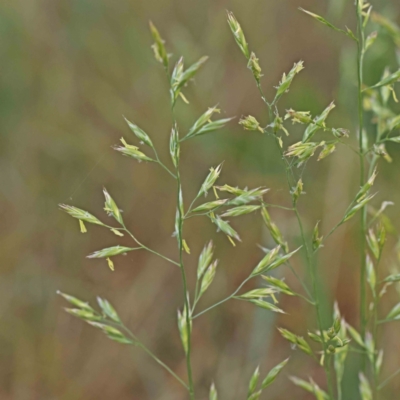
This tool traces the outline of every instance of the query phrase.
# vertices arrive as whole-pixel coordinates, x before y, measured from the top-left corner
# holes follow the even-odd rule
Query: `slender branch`
[[[368,353],[368,352],[364,350],[361,350],[351,347],[350,346],[348,351],[361,354],[367,355]]]
[[[148,251],[151,253],[156,255],[173,264],[177,266],[179,266],[181,265],[177,262],[161,254],[156,251],[151,249],[143,244],[127,229],[125,225],[124,226],[123,230],[143,249]]]
[[[373,327],[372,332],[373,336],[373,340],[376,349],[378,342],[378,337],[379,315],[378,311],[379,303],[379,295],[377,294],[375,288],[373,295]],[[373,372],[373,398],[376,400],[378,399],[379,384],[379,375],[376,367],[378,355],[376,350],[373,355],[373,362],[372,366]],[[374,154],[371,161],[369,169],[368,176],[371,176],[376,165],[378,161],[378,155]],[[379,256],[376,265],[375,271],[376,279],[379,283],[379,266],[381,261],[382,255],[382,249],[380,249]],[[376,142],[378,143],[381,136],[382,136],[382,132],[381,128],[382,124],[382,120],[380,116],[378,122],[377,135]],[[370,221],[371,224],[374,221],[374,217]]]
[[[109,325],[116,326],[123,329],[130,337],[133,341],[135,346],[137,346],[144,350],[150,357],[160,365],[169,373],[188,390],[189,389],[186,383],[169,367],[162,361],[145,345],[136,337],[130,329],[125,326],[122,322],[120,323],[107,322]]]
[[[266,203],[262,201],[263,202],[261,202],[263,206],[268,207],[274,208],[278,208],[289,211],[294,211],[294,208],[292,207],[286,207],[274,204]]]
[[[378,386],[378,390],[380,390],[385,386],[386,386],[389,381],[393,378],[399,374],[400,374],[400,368],[397,370],[387,378]]]
[[[312,295],[310,291],[305,283],[298,274],[295,270],[290,261],[289,259],[287,262],[287,264],[290,270],[301,285],[309,297],[311,299],[305,299],[310,303],[315,305],[315,303]],[[301,297],[304,297],[300,295],[298,295]]]
[[[186,213],[185,214],[184,218],[187,219],[193,207],[193,206],[199,197],[200,197],[198,193],[191,203]]]
[[[385,319],[381,320],[378,320],[377,323],[379,325],[389,322],[393,322],[395,320],[391,319]]]
[[[322,242],[324,242],[343,224],[343,218],[339,223],[334,226],[331,230],[322,240]],[[316,252],[318,250],[317,248]]]
[[[315,301],[312,300],[298,293],[295,293],[296,296],[300,297],[306,301],[310,304],[314,306],[316,305]]]
[[[156,159],[157,163],[164,169],[175,179],[177,179],[176,175],[172,172],[170,170],[160,159],[156,150],[154,146],[153,149]]]
[[[233,298],[240,290],[253,276],[250,275],[249,277],[245,279],[233,293],[224,299],[218,302],[202,311],[192,317],[192,319],[194,319],[200,316],[214,308],[220,305]]]
[[[337,140],[337,142],[349,148],[355,153],[360,156],[360,152],[359,150],[355,148],[351,145],[340,140]]]
[[[257,87],[260,93],[261,97],[263,101],[268,107],[269,109],[271,106],[266,99],[265,95],[264,94],[261,86],[259,80],[257,80],[254,76],[256,83]]]

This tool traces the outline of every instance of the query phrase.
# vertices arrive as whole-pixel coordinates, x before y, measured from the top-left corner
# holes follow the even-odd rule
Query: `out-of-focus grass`
[[[123,135],[129,135],[121,115],[127,116],[148,130],[166,157],[170,122],[167,85],[163,73],[153,59],[147,25],[151,18],[167,40],[168,50],[190,62],[207,53],[211,58],[187,93],[191,106],[178,106],[178,116],[185,128],[208,107],[218,103],[225,116],[253,113],[262,119],[263,108],[243,59],[234,44],[225,21],[225,9],[233,10],[242,24],[249,42],[259,58],[265,75],[263,82],[267,94],[296,60],[305,59],[306,70],[295,80],[287,106],[319,112],[334,98],[338,103],[332,119],[350,130],[355,141],[355,48],[348,40],[314,23],[296,10],[299,5],[323,14],[329,7],[316,0],[269,1],[153,0],[144,1],[74,0],[13,0],[0,3],[0,142],[1,261],[0,300],[0,398],[16,400],[49,399],[184,399],[180,389],[139,351],[127,351],[66,314],[55,294],[58,289],[92,300],[97,293],[111,299],[131,328],[161,357],[183,375],[185,368],[174,315],[181,302],[180,280],[177,270],[148,254],[135,252],[117,261],[116,272],[111,274],[103,261],[84,259],[90,251],[115,243],[115,238],[94,226],[86,235],[79,234],[77,224],[57,210],[57,204],[65,201],[100,214],[103,206],[101,187],[105,185],[124,210],[124,217],[143,242],[173,257],[176,245],[172,237],[175,199],[163,172],[153,165],[141,164],[120,157],[109,148]],[[194,335],[194,371],[203,396],[213,376],[223,398],[237,399],[245,392],[247,379],[256,363],[268,368],[293,352],[276,333],[274,316],[241,304],[228,303],[199,319]],[[183,161],[187,197],[194,194],[209,168],[225,160],[221,181],[232,185],[271,186],[270,201],[287,202],[283,171],[268,139],[242,131],[234,121],[225,131],[185,144]],[[358,174],[353,153],[343,149],[321,165],[314,163],[306,185],[308,191],[301,205],[311,224],[325,214],[322,229],[326,230],[339,219],[354,191]],[[188,222],[187,239],[195,256],[210,236],[216,241],[221,268],[204,304],[211,304],[233,289],[259,256],[255,243],[270,244],[256,217],[243,217],[244,243],[234,249],[203,220]],[[345,317],[357,324],[358,239],[352,224],[339,230],[322,252],[320,278],[330,299],[337,298]],[[380,170],[378,199],[399,202],[398,175],[400,151],[393,145],[388,148],[394,159],[393,166]],[[395,67],[396,62],[391,42],[384,35],[369,56],[368,82],[376,81],[383,70],[382,56]],[[289,314],[278,322],[305,333],[306,320],[315,321],[309,309],[296,299],[284,299]],[[270,399],[305,398],[309,398],[281,376],[279,385],[271,386]],[[330,13],[339,24],[353,26],[352,5],[331,1]],[[387,375],[395,365],[400,353],[394,329],[384,337],[387,348]],[[296,241],[298,236],[288,215],[280,211],[273,215],[287,236]],[[315,375],[314,367],[298,353],[294,354],[288,372],[303,370]],[[393,17],[400,11],[396,1],[385,1],[379,8]],[[350,372],[347,379],[349,396],[357,389]],[[400,388],[396,382],[385,395],[390,400]],[[189,267],[195,267],[196,257],[188,258]],[[286,270],[288,282],[297,285]]]

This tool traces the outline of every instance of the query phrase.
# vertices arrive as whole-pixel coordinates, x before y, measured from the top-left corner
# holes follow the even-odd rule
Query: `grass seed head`
[[[233,13],[228,11],[227,13],[229,26],[233,34],[235,40],[240,49],[247,59],[249,59],[249,51],[247,43],[242,29],[240,25],[235,17]]]
[[[158,30],[157,29],[151,21],[149,23],[151,33],[155,42],[151,47],[152,47],[154,54],[155,58],[158,62],[162,63],[165,69],[168,70],[169,58],[164,44],[165,42],[161,37]]]
[[[122,225],[123,225],[123,221],[121,212],[115,202],[105,188],[104,187],[103,191],[105,198],[105,205],[104,209],[108,215],[112,216]]]
[[[139,162],[144,161],[154,162],[156,161],[147,156],[142,152],[141,152],[137,146],[130,145],[126,142],[124,138],[121,138],[120,141],[122,142],[123,146],[114,146],[113,149],[121,153],[126,156],[131,157],[139,161]]]
[[[62,210],[66,212],[74,218],[78,219],[84,222],[91,223],[91,224],[104,225],[100,220],[88,212],[73,206],[71,206],[64,204],[60,204],[59,206]]]
[[[124,117],[125,120],[131,130],[139,140],[148,146],[152,148],[154,148],[153,144],[148,134],[145,132],[135,124],[131,122],[127,119]]]
[[[290,110],[286,110],[286,114],[284,118],[285,120],[290,119],[292,120],[292,123],[309,124],[312,122],[312,118],[309,111],[296,111],[292,109],[288,109]]]
[[[296,75],[304,69],[304,63],[303,61],[299,61],[299,62],[294,64],[294,65],[290,71],[287,75],[284,73],[280,82],[277,88],[277,92],[274,101],[274,103],[276,103],[282,95],[288,91],[293,80]]]
[[[254,77],[259,84],[262,75],[263,77],[261,68],[259,64],[259,61],[254,52],[252,52],[249,59],[248,63],[248,67],[252,72]]]
[[[240,119],[239,124],[242,125],[245,130],[255,131],[257,130],[261,132],[262,133],[264,133],[264,131],[261,127],[259,123],[256,118],[250,115],[243,117]]]

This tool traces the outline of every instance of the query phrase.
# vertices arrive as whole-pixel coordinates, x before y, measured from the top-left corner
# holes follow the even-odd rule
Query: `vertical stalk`
[[[194,400],[194,389],[192,371],[191,353],[192,347],[191,339],[192,337],[192,319],[190,309],[190,305],[188,296],[187,283],[185,268],[183,264],[183,217],[181,203],[181,190],[182,192],[181,177],[179,171],[179,159],[178,164],[176,168],[176,175],[178,183],[178,237],[179,259],[179,263],[181,271],[182,276],[183,290],[184,302],[186,310],[185,314],[186,318],[186,329],[188,333],[188,339],[186,355],[186,366],[188,375],[189,383],[189,391],[190,399]]]
[[[296,205],[293,201],[293,205],[300,230],[302,241],[306,251],[307,262],[311,277],[312,283],[313,298],[315,305],[317,320],[317,324],[320,332],[320,336],[323,346],[324,358],[323,362],[323,366],[327,379],[329,398],[332,400],[334,399],[333,389],[333,385],[331,371],[331,364],[330,355],[327,350],[327,346],[323,332],[323,327],[321,315],[319,294],[318,291],[318,286],[316,268],[316,264],[313,260],[310,251],[309,246],[306,239],[302,222],[302,221]]]
[[[188,295],[187,279],[183,261],[183,253],[184,249],[183,240],[183,233],[184,213],[183,206],[182,189],[180,173],[180,158],[178,154],[175,165],[177,185],[177,198],[178,220],[178,235],[179,265],[181,272],[184,300],[186,327],[188,334],[188,339],[187,348],[185,352],[188,378],[188,388],[190,400],[195,400],[191,361],[191,345],[192,319],[190,301]],[[173,130],[177,127],[174,111],[174,103],[171,103],[171,108],[173,119]],[[179,138],[178,143],[179,145]]]
[[[358,112],[359,134],[359,147],[360,169],[360,186],[363,186],[365,182],[365,159],[363,137],[364,120],[363,109],[363,96],[362,92],[363,78],[363,65],[364,59],[365,37],[363,24],[362,7],[362,0],[357,0],[356,6],[357,18],[358,52],[357,58],[358,94]],[[360,281],[360,318],[361,334],[363,338],[365,336],[367,320],[366,277],[366,236],[367,214],[366,206],[364,206],[361,211],[360,237],[361,241],[361,258]],[[363,356],[363,370],[365,367],[365,356]]]
[[[342,385],[340,381],[338,379],[337,382],[336,386],[337,392],[337,398],[338,400],[342,400],[343,399],[342,390]]]
[[[373,363],[372,367],[373,379],[372,385],[373,399],[376,400],[378,399],[378,389],[379,379],[378,372],[376,366],[378,357],[377,348],[378,321],[378,309],[379,299],[375,289],[374,293],[373,304],[373,325],[372,332],[375,349],[373,357]],[[377,281],[379,281],[378,269],[381,257],[381,254],[377,260],[376,273]]]
[[[379,388],[379,375],[376,366],[377,364],[378,354],[376,350],[378,347],[378,335],[379,315],[378,311],[379,303],[379,293],[376,293],[376,287],[373,293],[373,312],[372,331],[373,339],[375,350],[373,357],[373,363],[372,367],[373,379],[372,385],[373,399],[376,400],[378,399]],[[378,161],[378,155],[374,154],[369,166],[368,176],[371,176],[376,165]],[[376,277],[376,281],[380,283],[379,274],[379,267],[381,260],[382,253],[382,249],[380,249],[379,257],[376,263],[375,271]],[[378,142],[382,135],[382,119],[379,117],[376,142]]]
[[[178,239],[179,257],[179,261],[181,272],[183,286],[184,298],[184,303],[186,311],[185,313],[186,321],[186,329],[188,333],[188,339],[186,355],[186,361],[189,384],[188,383],[190,399],[193,400],[195,399],[194,394],[194,387],[192,374],[191,361],[191,331],[192,319],[190,310],[191,309],[188,296],[187,281],[186,274],[183,262],[183,221],[184,217],[182,213],[181,200],[181,189],[182,191],[181,183],[179,167],[179,158],[178,163],[176,168],[177,184],[178,188],[177,192],[178,212]]]
[[[193,379],[191,361],[191,350],[192,316],[190,301],[188,294],[187,280],[183,260],[183,253],[184,249],[183,242],[183,232],[184,214],[182,192],[182,187],[180,173],[180,158],[178,154],[175,167],[175,177],[177,181],[177,197],[178,219],[178,241],[179,261],[179,265],[181,272],[184,300],[186,327],[188,334],[187,352],[185,350],[186,363],[188,379],[188,383],[187,388],[189,392],[190,400],[195,400],[194,386]],[[177,126],[175,115],[175,100],[171,98],[171,110],[173,126],[174,130]],[[168,65],[165,69],[171,92],[173,87],[173,80],[169,73]],[[179,144],[179,137],[178,139],[178,146]]]

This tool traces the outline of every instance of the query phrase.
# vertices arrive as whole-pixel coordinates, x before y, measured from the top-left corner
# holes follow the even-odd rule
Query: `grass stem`
[[[150,252],[151,253],[156,255],[173,264],[177,266],[179,266],[181,265],[177,262],[148,247],[141,243],[124,225],[124,229],[123,230],[135,241],[141,248]]]
[[[123,324],[121,323],[119,324],[114,324],[118,327],[123,329],[133,341],[135,346],[139,347],[143,350],[155,361],[161,366],[188,390],[189,388],[185,382],[169,367],[162,361],[146,346]],[[110,323],[109,323],[111,325],[115,325]]]
[[[358,113],[359,135],[359,150],[360,172],[360,188],[365,184],[365,166],[364,143],[363,139],[364,133],[363,90],[364,50],[365,50],[365,36],[363,23],[362,4],[361,0],[357,0],[356,6],[357,18],[357,31],[358,39],[357,64],[358,96]],[[360,237],[360,255],[361,259],[360,278],[360,326],[361,336],[365,338],[366,327],[367,321],[366,317],[367,311],[366,286],[366,236],[367,214],[366,205],[361,210]],[[363,369],[365,369],[365,364],[366,360],[363,356]]]

